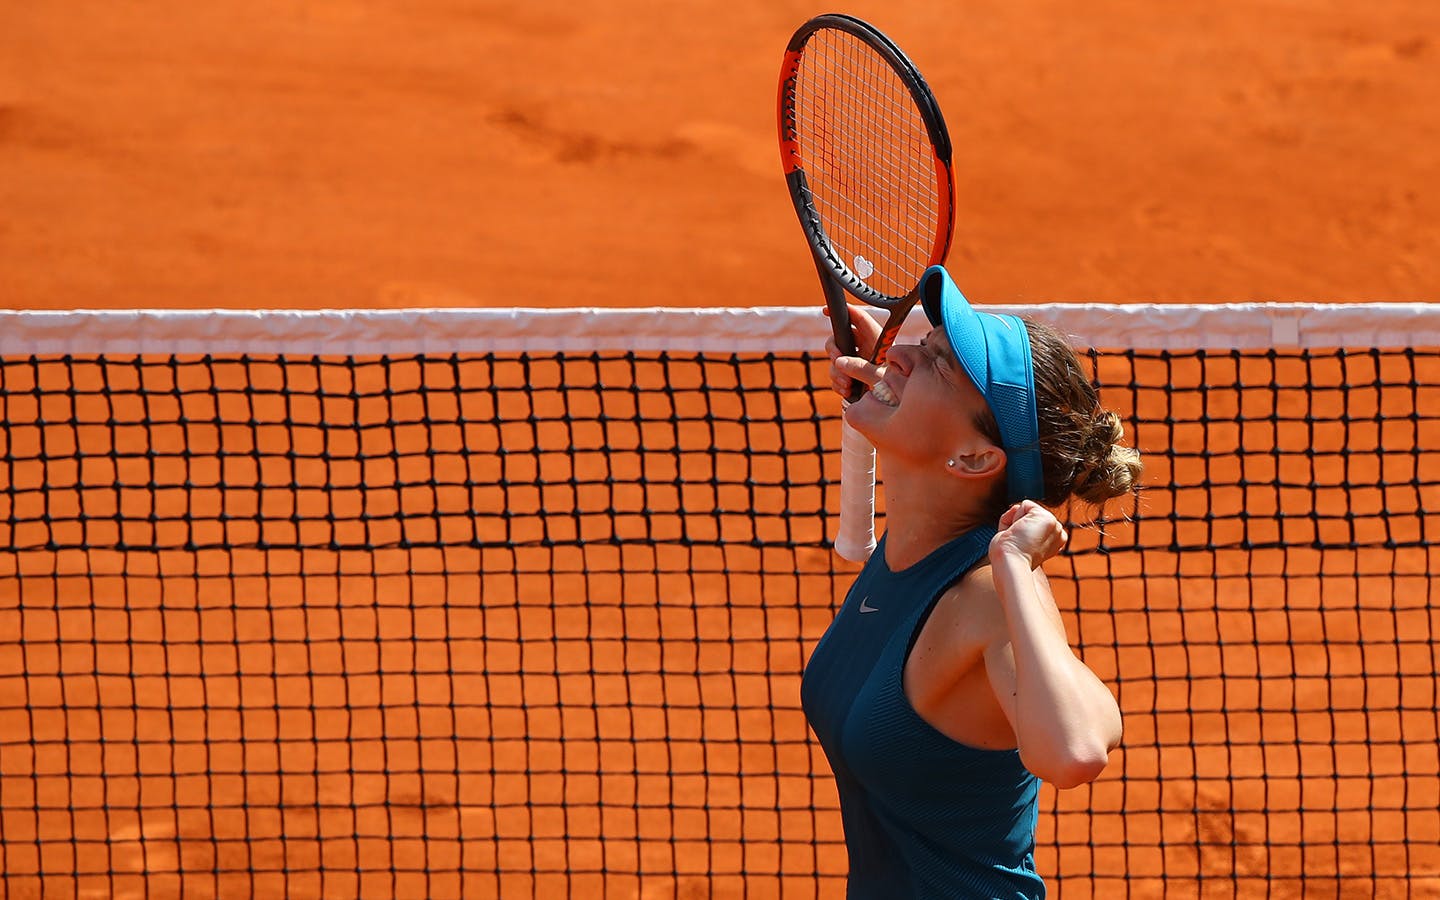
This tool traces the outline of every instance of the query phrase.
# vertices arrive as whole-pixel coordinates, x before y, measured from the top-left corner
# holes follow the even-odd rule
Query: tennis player
[[[896,345],[881,366],[839,354],[830,340],[832,386],[844,396],[855,378],[871,389],[846,411],[846,418],[878,448],[886,494],[886,531],[807,665],[802,684],[803,708],[836,774],[849,857],[848,898],[1042,898],[1046,892],[1033,858],[1039,780],[1067,789],[1098,777],[1121,738],[1121,717],[1113,694],[1073,652],[1041,566],[1065,545],[1068,534],[1050,510],[1075,498],[1098,505],[1132,491],[1141,469],[1138,452],[1122,445],[1120,419],[1104,408],[1066,340],[1045,325],[973,309],[943,267],[928,269],[921,286],[923,307],[933,327],[921,345]],[[874,345],[880,327],[864,309],[851,306],[851,319],[862,354]]]

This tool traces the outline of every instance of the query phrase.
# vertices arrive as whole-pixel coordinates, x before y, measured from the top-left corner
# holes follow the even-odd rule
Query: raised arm
[[[1118,704],[1108,688],[1072,651],[1040,564],[1060,550],[1067,537],[1064,529],[1048,510],[1030,500],[1011,507],[1000,521],[1000,531],[991,542],[989,554],[995,587],[1004,611],[1009,641],[998,641],[986,651],[987,676],[1015,734],[1022,761],[1035,775],[1061,788],[1075,787],[1098,777],[1121,738],[1121,720]]]

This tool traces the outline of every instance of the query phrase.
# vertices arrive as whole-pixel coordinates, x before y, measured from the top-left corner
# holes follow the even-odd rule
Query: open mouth
[[[894,408],[898,406],[899,399],[891,387],[882,380],[877,382],[871,386],[870,392],[874,398],[886,406]]]

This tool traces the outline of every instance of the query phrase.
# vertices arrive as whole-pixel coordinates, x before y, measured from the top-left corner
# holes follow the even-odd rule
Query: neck
[[[885,472],[886,530],[885,561],[892,571],[899,571],[917,563],[939,547],[986,521],[974,493],[966,483],[941,472],[938,477],[927,473],[914,473],[900,469]]]

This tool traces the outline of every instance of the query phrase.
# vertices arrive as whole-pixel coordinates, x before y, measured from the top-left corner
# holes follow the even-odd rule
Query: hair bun
[[[1110,499],[1124,495],[1134,490],[1143,468],[1138,451],[1121,443],[1124,435],[1123,425],[1118,415],[1111,411],[1101,409],[1097,411],[1082,440],[1079,470],[1076,474],[1073,489],[1074,495],[1087,502],[1098,505]]]

